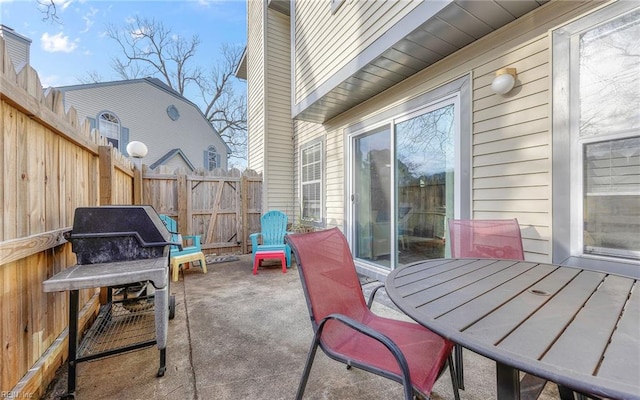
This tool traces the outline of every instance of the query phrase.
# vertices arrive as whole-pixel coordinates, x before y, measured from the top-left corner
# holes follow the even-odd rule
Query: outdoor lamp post
[[[141,159],[146,156],[148,152],[148,148],[144,143],[137,141],[131,141],[126,145],[126,150],[130,157],[133,157],[135,166],[133,192],[134,190],[134,204],[142,204],[142,168]]]
[[[139,141],[132,141],[127,144],[126,149],[127,152],[130,156],[135,158],[139,160],[140,159],[146,156],[148,152],[148,150],[147,146],[143,143]]]

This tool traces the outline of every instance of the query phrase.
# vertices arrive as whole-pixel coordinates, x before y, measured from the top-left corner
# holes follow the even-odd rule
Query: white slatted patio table
[[[497,399],[520,399],[519,371],[529,373],[582,393],[614,399],[640,399],[640,285],[635,278],[571,267],[525,261],[478,259],[436,259],[411,264],[394,270],[386,278],[386,289],[390,298],[400,309],[417,322],[446,338],[497,362]]]

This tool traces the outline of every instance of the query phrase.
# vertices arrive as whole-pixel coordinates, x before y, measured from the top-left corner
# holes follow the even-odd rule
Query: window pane
[[[578,130],[583,152],[583,249],[584,253],[623,257],[640,258],[640,143],[640,84],[640,10],[636,10],[593,28],[579,35],[579,58],[580,118]],[[617,140],[590,142],[581,140],[604,135],[613,135]]]
[[[396,124],[396,140],[397,162],[396,172],[397,192],[397,223],[399,258],[401,264],[419,260],[444,257],[444,224],[447,216],[453,216],[453,180],[455,156],[454,151],[454,105],[450,104],[406,121]]]
[[[368,260],[386,268],[390,268],[391,240],[392,240],[390,215],[391,197],[391,147],[389,127],[385,127],[380,130],[356,138],[354,142],[354,200],[355,248],[354,255],[358,258]]]
[[[100,135],[107,139],[108,142],[112,144],[113,147],[117,149],[118,147],[120,135],[120,125],[118,120],[116,116],[112,114],[108,113],[102,113],[99,118],[99,124],[98,128]]]
[[[321,205],[322,201],[321,194],[321,186],[322,172],[321,155],[322,145],[320,142],[301,150],[301,166],[302,206],[302,219],[310,221],[320,222],[322,218],[321,211]]]
[[[635,11],[590,30],[580,35],[580,84],[580,123],[579,130],[580,136],[591,136],[609,132],[618,132],[640,129],[640,71],[640,11]]]
[[[584,252],[590,254],[613,255],[624,257],[640,258],[640,185],[640,137],[587,144],[584,147],[585,198],[584,203]]]

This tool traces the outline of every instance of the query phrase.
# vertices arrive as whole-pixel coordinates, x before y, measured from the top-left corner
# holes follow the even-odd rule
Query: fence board
[[[189,173],[187,176],[184,171],[175,171],[172,175],[165,169],[153,172],[143,167],[143,184],[146,199],[159,213],[166,214],[177,220],[180,232],[184,235],[200,235],[204,253],[244,253],[251,250],[247,248],[248,234],[259,231],[260,204],[261,198],[256,196],[242,196],[243,193],[262,193],[262,176],[249,169],[243,173],[237,170]],[[178,203],[184,205],[177,207]]]
[[[206,253],[248,252],[248,235],[260,229],[259,222],[262,191],[262,177],[253,171],[215,171],[211,173],[174,171],[162,168],[153,173],[143,166],[141,182],[131,161],[109,146],[103,138],[84,121],[80,123],[74,108],[65,112],[61,93],[52,89],[44,97],[38,74],[28,67],[16,75],[0,38],[0,122],[3,128],[0,137],[0,173],[4,176],[0,185],[0,199],[3,205],[0,215],[0,321],[0,390],[18,397],[39,397],[44,393],[57,368],[66,359],[68,315],[68,292],[42,293],[42,282],[77,262],[71,247],[62,236],[73,224],[74,211],[77,207],[104,204],[133,204],[137,192],[142,203],[152,205],[157,211],[177,218],[179,226],[188,228],[183,234],[198,234],[208,239],[203,244]],[[99,289],[80,290],[80,304],[84,311],[78,326],[82,331],[98,310]],[[185,184],[177,185],[179,175]]]

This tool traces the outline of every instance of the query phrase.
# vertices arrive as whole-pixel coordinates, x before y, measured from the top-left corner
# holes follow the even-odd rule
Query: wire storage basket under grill
[[[155,319],[152,299],[144,298],[119,301],[103,306],[96,320],[86,333],[78,349],[77,357],[83,359],[90,359],[95,355],[102,355],[136,349],[138,345],[142,346],[155,343]]]
[[[99,207],[83,207],[75,209],[73,229],[67,237],[77,258],[77,263],[42,283],[44,292],[69,291],[69,358],[68,397],[74,398],[77,363],[139,349],[156,344],[160,352],[159,377],[165,373],[168,320],[173,317],[175,303],[169,287],[169,248],[172,236],[152,206],[103,206]],[[79,289],[98,288],[107,288],[107,303],[101,306],[97,318],[79,343],[78,338]]]

